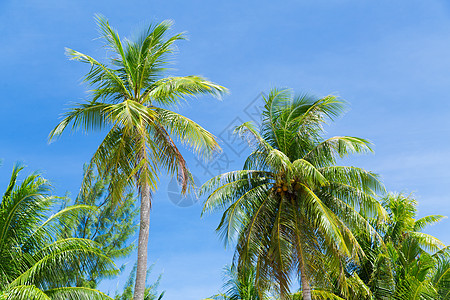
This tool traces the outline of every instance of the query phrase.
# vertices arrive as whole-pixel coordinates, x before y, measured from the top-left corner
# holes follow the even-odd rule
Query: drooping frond
[[[344,184],[355,187],[365,192],[373,195],[379,193],[385,193],[385,188],[380,179],[378,175],[374,173],[357,167],[349,166],[329,166],[318,169],[328,181]]]
[[[98,259],[100,259],[113,265],[112,261],[102,253],[92,241],[84,239],[78,239],[72,238],[57,241],[49,245],[38,252],[33,257],[34,264],[27,270],[18,276],[14,281],[9,284],[9,288],[22,285],[27,285],[39,283],[39,287],[46,289],[56,286],[63,286],[69,282],[74,273],[70,271],[77,268],[79,273],[83,273],[83,265],[91,263]]]
[[[156,124],[153,126],[149,127],[150,137],[148,137],[147,142],[148,147],[151,151],[152,160],[155,166],[168,170],[170,176],[176,175],[178,182],[181,186],[181,191],[183,194],[192,188],[194,185],[193,177],[188,168],[185,160],[169,133],[161,124]]]
[[[202,211],[202,215],[206,212],[211,212],[224,209],[230,205],[235,198],[242,194],[242,191],[247,189],[251,186],[262,183],[267,183],[271,181],[270,173],[262,171],[254,171],[243,170],[239,171],[233,171],[212,178],[205,183],[201,188],[199,194],[201,196],[210,193],[204,204]]]
[[[47,239],[51,240],[52,237],[60,236],[62,231],[66,229],[71,225],[73,220],[78,218],[81,213],[91,214],[95,214],[96,210],[96,206],[80,205],[73,205],[60,210],[41,223],[39,226],[36,226],[26,239],[22,243],[22,249],[26,249],[33,245],[37,245],[43,242],[43,239]]]
[[[124,134],[128,135],[132,135],[142,130],[141,134],[145,134],[147,126],[151,125],[157,117],[157,113],[153,109],[143,105],[138,102],[130,100],[124,100],[122,102],[108,106],[105,111],[108,115],[110,122],[114,125],[119,127],[123,129]]]
[[[246,122],[239,126],[235,127],[234,133],[239,135],[240,137],[246,139],[250,147],[255,148],[257,153],[267,154],[269,152],[274,149],[258,132],[254,124],[250,121],[251,122]],[[260,160],[264,158],[264,155],[259,157]]]
[[[330,164],[334,164],[337,157],[341,157],[342,158],[351,154],[360,153],[366,153],[372,151],[370,144],[370,142],[364,139],[354,137],[343,136],[339,137],[333,137],[326,140],[320,143],[303,156],[303,159],[307,160],[319,167],[322,167]]]
[[[313,165],[307,161],[303,159],[296,159],[292,164],[294,175],[307,179],[308,186],[316,186],[318,187],[326,185],[328,181],[327,177],[318,169]]]
[[[204,94],[205,95],[211,95],[219,98],[228,91],[227,89],[221,86],[199,76],[186,76],[184,77],[169,77],[161,79],[156,82],[143,94],[142,99],[143,102],[153,105],[175,105],[179,103],[180,99],[187,97],[191,97]]]
[[[169,110],[160,108],[154,108],[158,115],[158,123],[167,129],[169,134],[174,136],[179,139],[182,143],[186,145],[199,155],[210,159],[214,153],[221,150],[214,136],[198,124],[188,118]]]
[[[84,81],[95,88],[92,90],[93,96],[93,101],[101,100],[105,101],[109,100],[115,102],[119,101],[122,98],[128,99],[132,98],[132,91],[126,82],[125,83],[116,70],[110,68],[104,64],[89,56],[77,51],[67,48],[66,49],[66,55],[70,57],[71,60],[76,60],[81,62],[90,64],[91,68],[90,72],[84,77]]]
[[[59,137],[70,123],[72,123],[72,130],[75,130],[79,128],[86,132],[93,130],[99,130],[103,128],[107,123],[107,119],[105,113],[106,109],[110,106],[108,104],[92,101],[94,102],[76,104],[76,106],[69,111],[64,114],[65,117],[63,119],[50,133],[48,138],[50,142],[55,138]]]
[[[424,249],[429,250],[433,252],[437,251],[446,246],[444,243],[435,237],[431,235],[420,232],[410,232],[411,236],[418,241],[418,242]]]
[[[37,286],[31,285],[23,285],[21,286],[17,286],[11,289],[10,289],[4,293],[5,300],[13,300],[11,299],[18,300],[53,300],[41,290],[36,287]]]
[[[64,287],[52,289],[45,291],[45,294],[49,296],[53,300],[112,300],[112,298],[105,294],[97,290],[92,289],[83,287]]]
[[[446,218],[445,216],[439,215],[428,215],[430,216],[426,216],[415,221],[414,226],[414,231],[420,231],[424,229],[426,227],[433,224],[438,222]]]
[[[137,143],[131,136],[124,134],[123,130],[115,125],[108,133],[93,155],[88,167],[89,169],[95,166],[99,173],[104,178],[110,176],[111,183],[109,187],[112,200],[118,202],[125,189],[133,184],[133,179],[132,175],[137,165],[137,156],[134,154],[142,148],[142,144]],[[82,186],[82,192],[85,193],[88,191],[86,184],[89,178],[85,176]],[[151,186],[155,186],[155,178],[153,177],[154,182],[150,180]]]
[[[87,212],[92,213],[94,209],[90,206],[84,205],[69,206],[54,214],[49,216],[56,198],[50,194],[51,185],[37,173],[28,176],[19,184],[17,177],[21,168],[16,166],[13,171],[12,178],[5,194],[0,204],[0,262],[0,299],[63,299],[47,293],[48,289],[61,289],[75,281],[77,275],[86,272],[86,267],[99,261],[104,261],[104,268],[116,268],[111,260],[102,253],[96,244],[90,240],[59,238],[74,218],[78,217],[80,212]],[[90,293],[66,289],[64,299],[96,299],[89,296],[99,292],[91,290]]]

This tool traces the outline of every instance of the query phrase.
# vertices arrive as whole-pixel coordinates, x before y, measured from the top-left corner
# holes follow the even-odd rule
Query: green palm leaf
[[[85,272],[84,268],[98,261],[103,261],[102,267],[109,270],[116,268],[110,259],[101,252],[96,244],[89,240],[81,239],[58,239],[66,229],[66,224],[71,224],[70,220],[77,217],[80,212],[94,213],[95,211],[91,206],[83,205],[70,206],[52,215],[48,216],[55,202],[56,197],[50,195],[51,185],[37,173],[28,176],[19,184],[17,179],[21,167],[15,166],[10,182],[0,204],[0,269],[0,299],[63,299],[55,293],[49,292],[53,289],[65,291],[64,299],[97,299],[90,296],[101,293],[93,290],[87,291],[65,288],[74,281],[76,275]]]

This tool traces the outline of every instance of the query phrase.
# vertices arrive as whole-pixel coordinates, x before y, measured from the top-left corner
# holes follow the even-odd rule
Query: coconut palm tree
[[[149,229],[149,215],[151,207],[152,191],[157,188],[159,170],[163,169],[177,176],[185,193],[194,182],[185,161],[173,139],[175,138],[192,149],[200,155],[207,157],[220,148],[213,135],[192,120],[166,108],[179,104],[182,99],[201,94],[222,95],[227,89],[198,76],[166,76],[168,58],[174,51],[174,43],[184,38],[184,34],[168,35],[173,22],[165,21],[155,26],[148,26],[138,38],[121,40],[118,33],[109,24],[107,19],[102,16],[96,16],[98,27],[110,55],[107,62],[101,62],[89,56],[67,48],[68,57],[88,64],[92,67],[85,77],[85,81],[92,87],[92,98],[88,101],[78,104],[64,115],[63,119],[50,134],[49,140],[60,135],[70,123],[73,129],[81,128],[86,131],[99,130],[106,127],[109,131],[92,157],[91,166],[95,166],[102,177],[110,176],[110,188],[111,198],[118,202],[126,186],[135,186],[141,198],[138,249],[138,261],[134,299],[142,300],[144,296],[147,259],[147,249]]]
[[[422,250],[435,252],[445,247],[445,244],[441,241],[433,236],[423,233],[422,230],[426,227],[440,221],[445,218],[445,216],[439,215],[429,215],[416,220],[417,210],[417,201],[411,196],[405,196],[402,194],[391,193],[382,199],[383,205],[386,209],[389,215],[386,221],[380,224],[377,229],[384,238],[385,243],[392,243],[397,248],[401,247],[405,239],[411,237],[417,241]]]
[[[377,299],[446,299],[450,294],[450,253],[444,243],[435,237],[422,232],[424,228],[442,220],[445,216],[439,215],[431,215],[416,219],[417,211],[417,203],[414,197],[391,193],[381,200],[388,213],[388,218],[383,222],[373,224],[387,247],[382,247],[377,243],[361,236],[357,237],[366,255],[361,261],[359,265],[354,265],[350,269],[359,275],[362,280],[371,291],[371,295]]]
[[[257,288],[255,284],[256,277],[256,273],[255,268],[251,268],[243,270],[240,272],[238,272],[237,268],[232,266],[227,266],[224,270],[224,278],[225,282],[223,286],[224,292],[216,295],[210,298],[216,300],[268,300],[270,299],[267,292],[260,293]]]
[[[412,300],[427,299],[440,300],[449,299],[450,293],[450,253],[447,249],[431,254],[422,250],[417,239],[409,237],[403,241],[403,246],[394,253],[398,256],[391,258],[395,268],[394,276],[395,280],[395,291],[392,298],[399,300]]]
[[[256,269],[253,267],[249,269],[241,269],[239,273],[238,269],[234,266],[227,266],[224,270],[224,279],[223,292],[204,300],[272,300],[279,299],[278,295],[273,295],[268,291],[259,291],[256,285]],[[342,298],[332,292],[330,288],[318,287],[316,285],[312,291],[312,299],[337,300],[344,300]],[[288,299],[296,300],[300,300],[304,298],[300,291],[299,293],[295,293]],[[355,290],[351,291],[355,293]]]
[[[65,230],[64,224],[76,216],[83,210],[89,210],[93,208],[85,205],[70,206],[49,217],[48,213],[55,203],[56,198],[50,195],[50,184],[38,174],[32,174],[19,183],[17,178],[19,173],[23,168],[16,165],[13,170],[10,182],[1,200],[0,207],[0,299],[30,300],[71,299],[112,299],[101,292],[88,288],[70,287],[78,274],[83,274],[95,262],[101,261],[104,270],[115,268],[111,260],[104,255],[92,240],[76,238],[57,239],[60,233]]]
[[[369,236],[360,234],[357,229],[353,232],[366,255],[357,263],[351,260],[347,262],[346,275],[350,292],[344,299],[352,300],[393,299],[399,300],[414,299],[447,299],[450,295],[450,255],[449,248],[438,239],[422,232],[425,227],[443,219],[442,215],[430,215],[416,220],[417,210],[417,203],[414,197],[391,193],[382,198],[382,203],[388,213],[388,217],[382,222],[376,222],[369,218],[369,222],[373,224],[382,240],[376,240]],[[335,294],[323,299],[334,299],[333,297],[343,297],[342,293],[332,286],[324,286],[316,285],[314,289],[322,289]]]
[[[243,170],[229,172],[213,178],[203,185],[201,192],[209,195],[204,205],[203,212],[225,210],[217,230],[227,242],[236,242],[235,262],[239,268],[255,264],[257,284],[263,290],[274,280],[283,300],[288,298],[292,274],[297,274],[301,281],[303,300],[311,299],[311,287],[318,281],[329,281],[342,277],[342,269],[347,258],[360,258],[363,254],[351,230],[355,228],[364,228],[369,232],[374,233],[373,229],[359,212],[383,219],[386,213],[375,197],[376,193],[384,189],[375,174],[353,166],[336,166],[336,160],[353,153],[364,153],[371,150],[369,141],[360,138],[340,136],[323,139],[323,124],[329,119],[334,119],[343,111],[344,103],[332,95],[320,99],[306,95],[294,97],[290,91],[273,89],[268,96],[264,98],[265,104],[262,114],[262,124],[259,130],[249,122],[237,127],[236,132],[248,139],[254,150],[246,159]],[[345,289],[344,281],[340,286]]]
[[[137,267],[137,264],[135,264],[132,269],[126,282],[121,293],[116,294],[113,300],[133,300],[133,289],[135,280],[135,276]],[[159,294],[158,289],[162,275],[160,274],[155,282],[151,283],[147,283],[144,295],[144,300],[159,300],[163,299],[164,291]],[[147,274],[151,273],[154,266],[154,263],[147,269]]]
[[[389,215],[388,221],[381,230],[384,235],[385,242],[392,246],[391,259],[394,270],[394,277],[396,285],[395,289],[394,298],[403,300],[410,299],[447,299],[450,295],[450,253],[448,248],[442,241],[431,235],[422,232],[426,227],[440,221],[446,217],[439,215],[429,215],[416,220],[417,210],[417,201],[411,196],[407,197],[401,194],[389,194],[383,201]]]

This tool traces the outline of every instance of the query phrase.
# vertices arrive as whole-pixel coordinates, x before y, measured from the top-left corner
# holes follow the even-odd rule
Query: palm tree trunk
[[[307,277],[304,265],[302,262],[300,269],[301,273],[301,277],[302,289],[303,300],[311,300],[311,289],[308,278]]]
[[[144,184],[141,188],[141,195],[140,218],[140,224],[138,246],[137,268],[136,273],[136,279],[133,300],[144,300],[145,287],[146,283],[147,263],[148,242],[149,234],[151,199],[151,193],[150,186],[144,180]]]

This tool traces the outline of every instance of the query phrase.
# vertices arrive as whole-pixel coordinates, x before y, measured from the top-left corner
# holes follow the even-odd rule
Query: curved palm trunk
[[[145,182],[141,188],[140,224],[138,244],[138,251],[137,264],[136,279],[133,300],[143,300],[145,291],[146,280],[147,266],[147,260],[148,244],[150,219],[151,197],[151,193],[150,186]]]
[[[311,300],[311,289],[308,278],[307,278],[305,270],[303,263],[302,264],[300,268],[301,270],[301,276],[302,290],[303,300]]]

